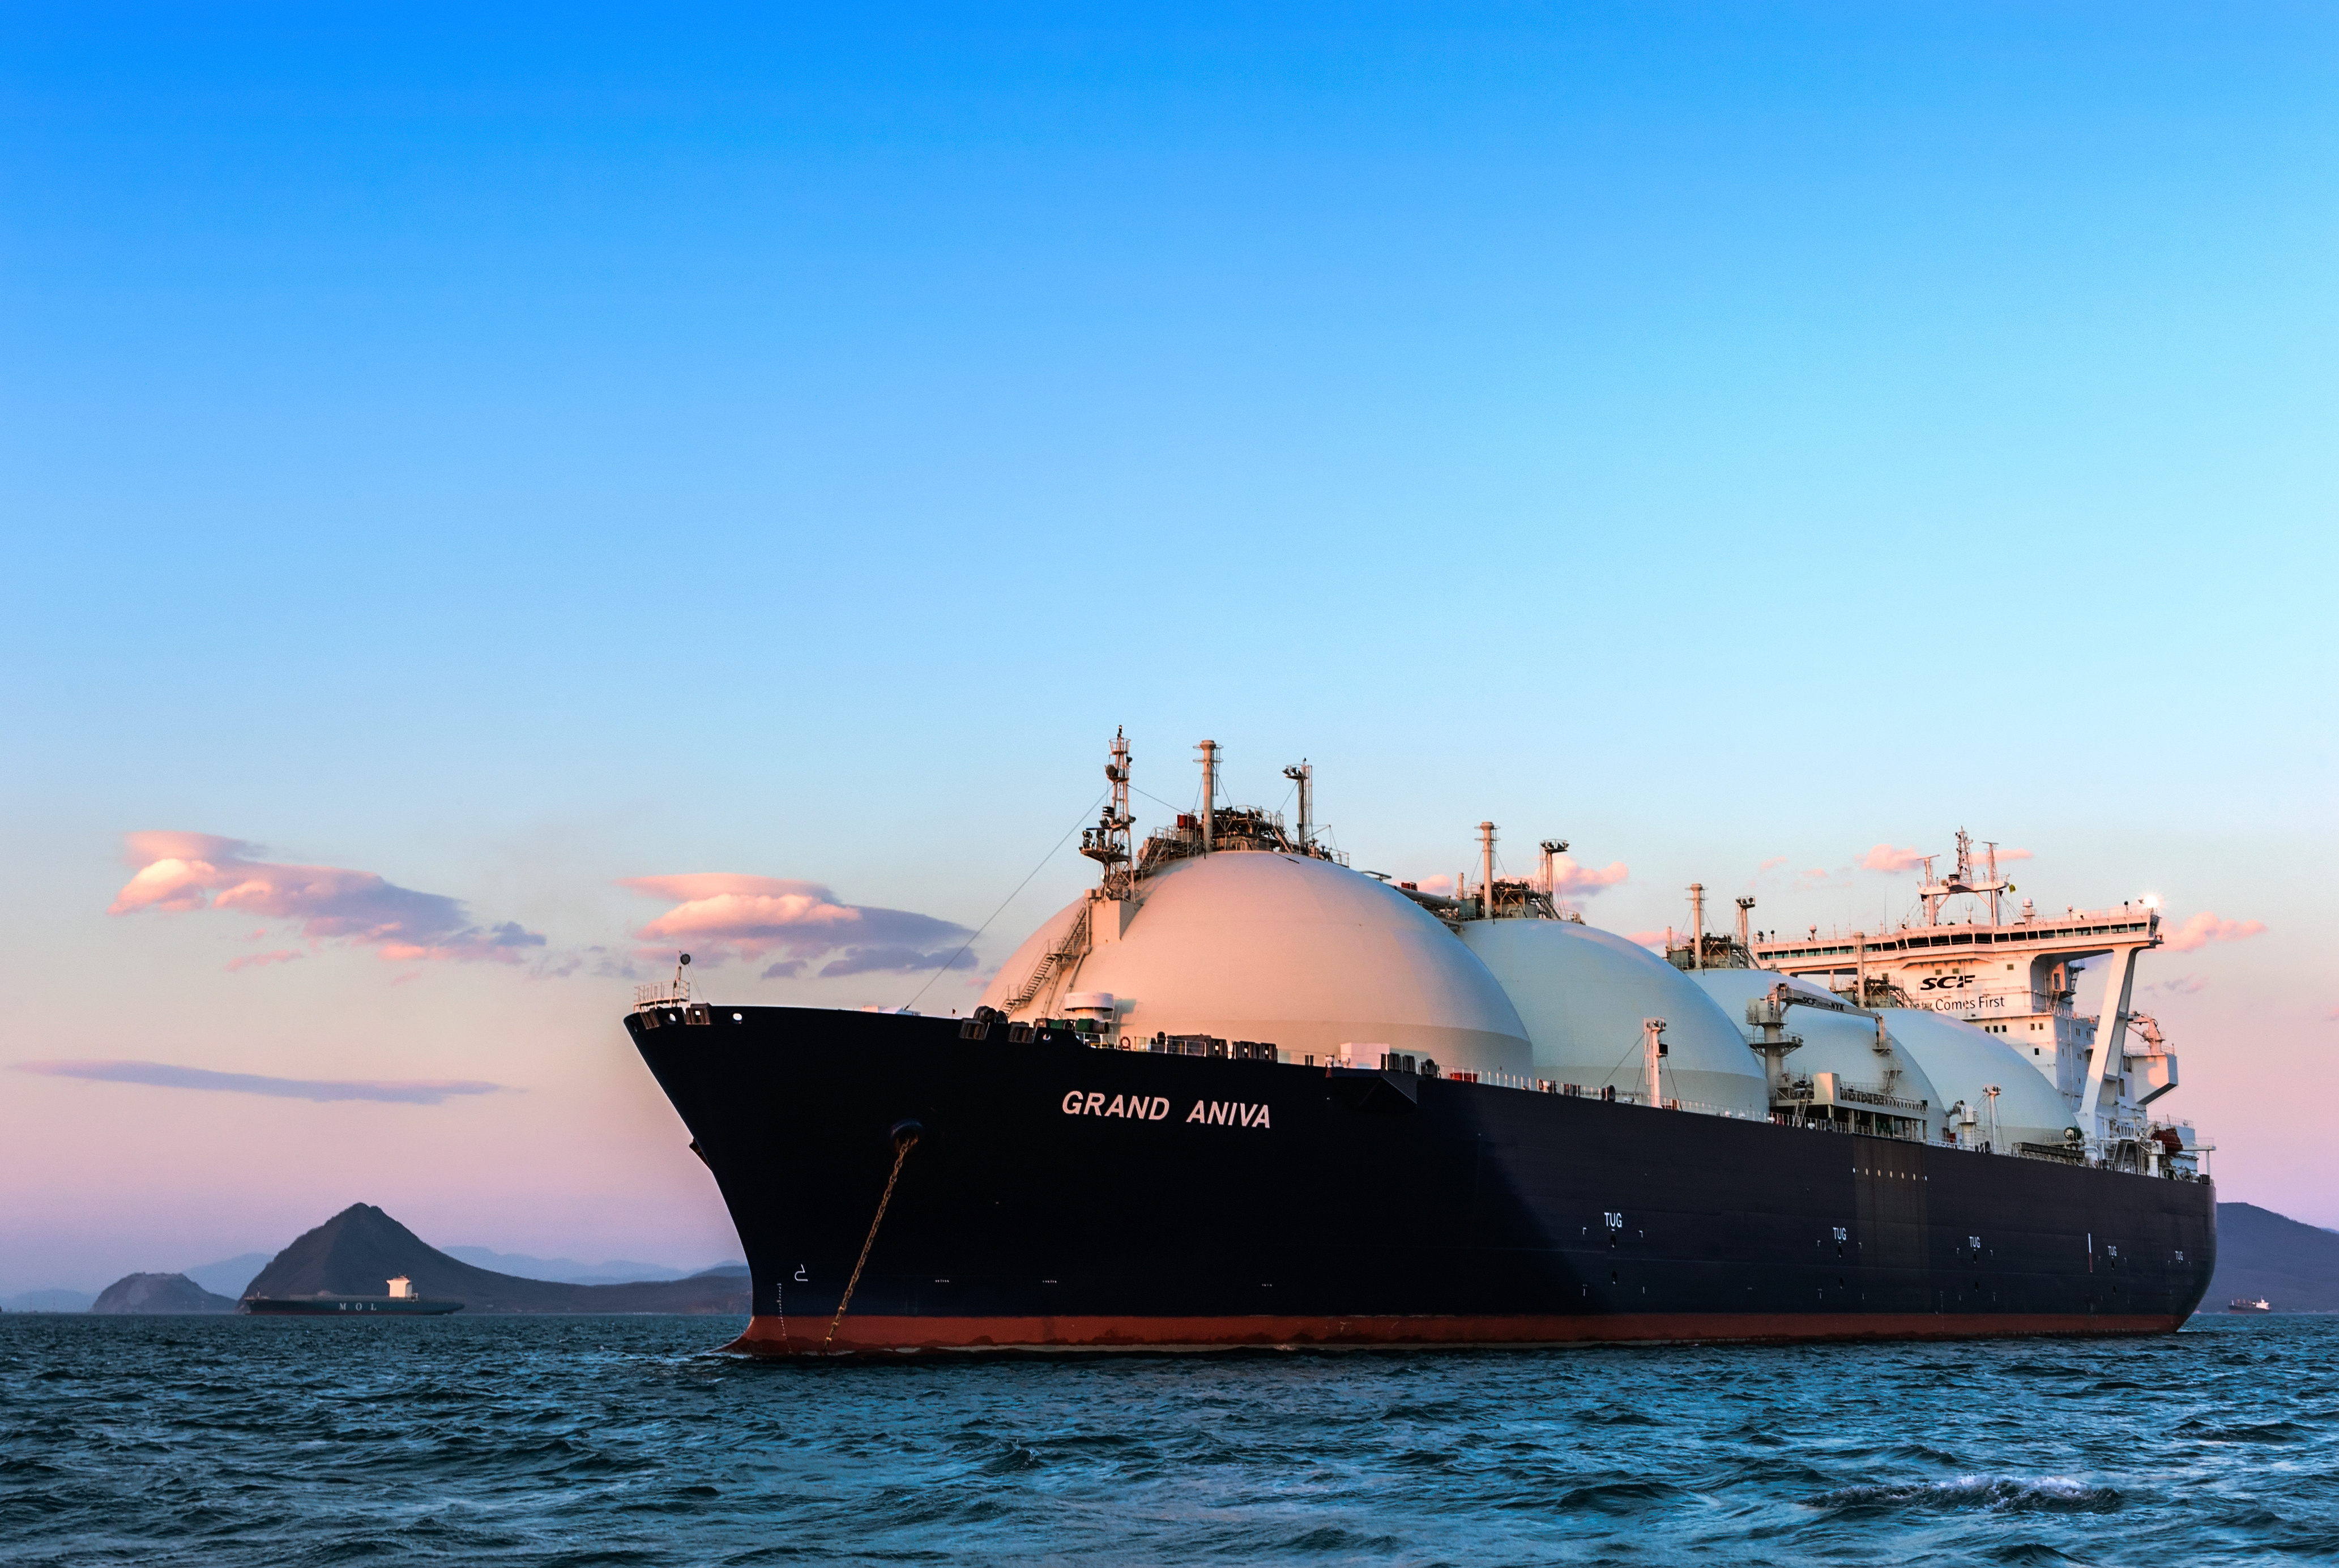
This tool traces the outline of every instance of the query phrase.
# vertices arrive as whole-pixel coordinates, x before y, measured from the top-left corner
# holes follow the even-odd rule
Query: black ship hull
[[[1096,1049],[1073,1035],[904,1015],[703,1005],[633,1015],[627,1028],[718,1182],[751,1264],[755,1318],[735,1349],[773,1355],[1449,1345],[1525,1346],[1607,1340],[1769,1340],[2160,1333],[2176,1329],[2198,1306],[2215,1266],[2215,1192],[2210,1185],[1447,1080]]]

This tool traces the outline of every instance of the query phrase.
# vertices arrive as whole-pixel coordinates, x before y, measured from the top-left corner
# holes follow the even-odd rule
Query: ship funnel
[[[1482,852],[1480,918],[1493,919],[1495,913],[1494,847],[1495,841],[1495,824],[1490,821],[1482,821],[1478,825]]]
[[[1206,739],[1199,743],[1202,773],[1202,808],[1200,815],[1201,852],[1206,855],[1212,852],[1217,784],[1218,742]]]

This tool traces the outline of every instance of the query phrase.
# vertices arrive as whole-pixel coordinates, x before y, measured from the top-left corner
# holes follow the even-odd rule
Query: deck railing
[[[635,988],[635,1011],[638,1011],[656,1007],[671,1005],[686,1005],[690,1001],[690,983],[686,978],[676,981],[659,981],[637,984]]]

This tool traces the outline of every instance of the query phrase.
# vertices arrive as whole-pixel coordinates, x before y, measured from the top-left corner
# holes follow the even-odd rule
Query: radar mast
[[[1130,878],[1130,832],[1133,820],[1129,806],[1131,754],[1123,726],[1117,726],[1105,772],[1110,786],[1111,802],[1096,827],[1084,830],[1081,853],[1098,861],[1103,868],[1103,885],[1109,896],[1126,897]]]

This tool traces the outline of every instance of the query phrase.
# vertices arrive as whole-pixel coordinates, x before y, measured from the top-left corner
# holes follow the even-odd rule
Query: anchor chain
[[[909,1152],[917,1143],[920,1133],[913,1123],[896,1133],[896,1156],[870,1229],[821,1348],[825,1353],[833,1340],[860,1278]]]

